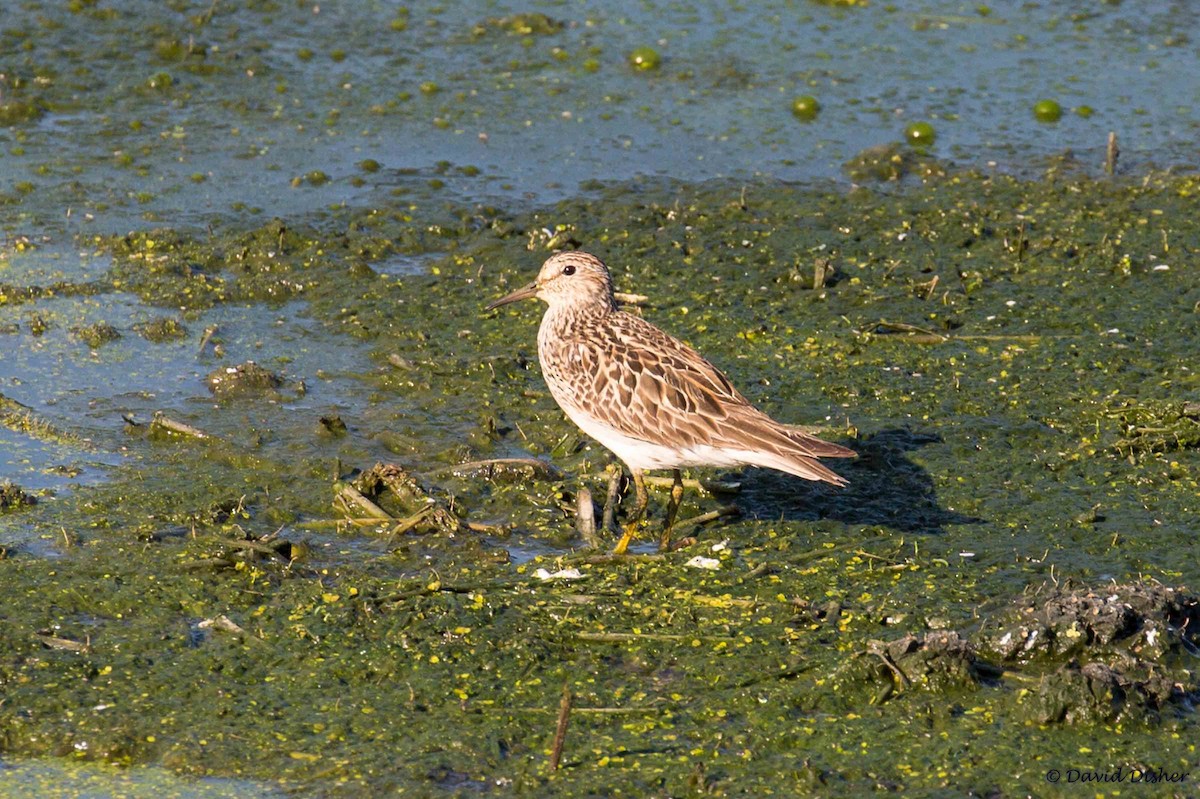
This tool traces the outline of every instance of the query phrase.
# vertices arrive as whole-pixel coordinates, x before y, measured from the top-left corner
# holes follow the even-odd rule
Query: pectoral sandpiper
[[[538,355],[544,377],[557,404],[580,429],[617,455],[629,467],[636,492],[636,506],[628,516],[624,533],[614,551],[624,553],[645,511],[648,499],[643,477],[644,470],[672,469],[674,480],[660,547],[669,548],[671,532],[682,496],[681,466],[759,466],[842,487],[848,482],[816,459],[820,457],[853,457],[857,453],[776,421],[750,404],[717,369],[693,349],[639,317],[618,309],[609,272],[602,260],[581,251],[557,252],[544,263],[535,281],[486,306],[488,311],[511,302],[536,297],[548,304],[538,332]]]

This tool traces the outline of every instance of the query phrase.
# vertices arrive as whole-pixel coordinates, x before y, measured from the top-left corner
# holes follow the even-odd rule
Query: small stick
[[[585,487],[581,487],[578,492],[575,523],[577,531],[589,548],[600,548],[602,545],[596,533],[595,518],[595,512],[591,492]]]
[[[243,636],[247,635],[245,629],[235,623],[226,616],[222,614],[215,617],[200,621],[196,626],[200,629],[207,629],[212,628],[221,630]]]
[[[500,476],[527,476],[541,479],[552,480],[563,479],[561,471],[551,464],[536,458],[500,458],[467,462],[435,470],[429,474],[437,475],[449,473],[459,477],[479,477],[490,479]]]
[[[368,516],[381,520],[394,520],[392,516],[348,483],[342,483],[336,487],[336,496],[348,507],[355,507]]]
[[[720,642],[737,640],[734,636],[708,636],[660,633],[662,634],[644,633],[639,634],[631,633],[601,632],[595,633],[582,631],[575,634],[576,640],[609,643],[618,643],[636,641],[691,641],[696,640]]]
[[[376,527],[386,520],[375,518],[353,518],[349,517],[341,519],[321,519],[296,522],[293,526],[298,529],[339,529],[347,525],[366,527]]]
[[[169,418],[160,411],[155,413],[154,417],[150,423],[151,428],[158,427],[167,431],[195,438],[201,440],[206,440],[212,437],[198,428]]]
[[[549,766],[551,771],[558,770],[560,762],[568,726],[572,700],[569,684],[564,683],[558,714],[555,735],[553,741]]]
[[[708,492],[712,488],[733,494],[740,489],[740,484],[716,481],[702,481],[692,478],[682,479],[682,485],[688,489]],[[643,480],[648,487],[672,489],[674,485],[673,478],[662,476],[654,476],[646,475]]]
[[[739,511],[738,507],[734,505],[727,505],[711,511],[674,524],[673,532],[677,533],[683,530],[709,522],[725,516],[737,515]]]
[[[217,325],[209,325],[204,331],[198,349],[198,355],[202,354],[205,348],[213,336],[217,333],[219,329]]]
[[[931,339],[935,341],[947,341],[949,337],[925,328],[906,323],[896,322],[891,322],[882,319],[868,327],[861,328],[858,333],[867,333],[870,327],[881,328],[883,333],[900,333],[921,334],[923,339]]]
[[[609,552],[603,553],[567,556],[561,560],[565,563],[578,563],[592,565],[600,565],[612,563],[635,563],[641,561],[653,561],[665,559],[665,555],[661,553],[630,553],[618,554]]]
[[[647,302],[649,299],[648,295],[620,292],[614,292],[614,298],[621,303],[636,305]]]
[[[924,299],[928,301],[933,295],[939,282],[940,276],[936,275],[925,284],[919,284],[918,287],[924,290]]]
[[[471,522],[469,521],[464,524],[470,531],[475,532],[494,535],[503,535],[509,532],[509,528],[498,525],[493,525],[477,522]]]
[[[830,260],[825,258],[817,258],[814,263],[814,271],[812,289],[817,292],[822,289],[833,274],[835,269]]]
[[[389,531],[389,535],[401,535],[414,528],[426,520],[430,513],[434,510],[434,506],[431,505],[405,518]]]
[[[1105,171],[1110,176],[1114,174],[1116,169],[1119,156],[1119,149],[1116,133],[1110,131],[1107,142],[1105,164]]]
[[[610,715],[626,715],[650,713],[662,713],[661,708],[656,706],[647,706],[627,708],[623,707],[580,707],[572,706],[571,713],[584,714],[588,713]],[[533,713],[542,714],[550,712],[549,708],[541,707],[514,707],[507,709],[511,712]]]
[[[186,570],[195,570],[211,568],[229,568],[234,566],[234,562],[227,558],[215,558],[204,558],[186,562],[179,564],[178,568]]]
[[[89,639],[83,642],[79,642],[74,640],[39,632],[35,636],[46,648],[63,650],[81,653],[91,653],[92,650]]]
[[[621,468],[614,464],[609,466],[609,475],[606,498],[603,513],[602,525],[606,531],[616,531],[615,515],[619,494],[622,472]]]

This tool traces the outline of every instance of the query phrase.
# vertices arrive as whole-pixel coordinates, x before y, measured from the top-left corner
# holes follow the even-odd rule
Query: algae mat
[[[761,182],[685,184],[645,181],[595,188],[596,195],[525,213],[449,206],[437,227],[400,212],[349,209],[222,233],[157,230],[80,242],[108,267],[55,287],[5,291],[13,347],[57,346],[164,383],[98,404],[69,392],[49,408],[4,407],[11,434],[52,446],[64,469],[104,470],[100,481],[26,493],[40,501],[6,509],[0,628],[0,745],[7,756],[66,756],[243,780],[304,794],[539,795],[1055,794],[1107,773],[1119,789],[1154,778],[1179,795],[1195,794],[1197,567],[1197,246],[1194,178],[1154,174],[1136,183],[1096,181],[1057,168],[1040,181],[956,172],[909,189],[832,191]],[[571,427],[551,401],[536,369],[533,306],[486,314],[481,307],[532,274],[549,248],[579,243],[607,258],[621,290],[643,294],[642,314],[696,345],[777,418],[814,424],[861,454],[842,471],[852,484],[839,492],[753,469],[738,475],[740,516],[702,528],[690,550],[612,560],[582,549],[571,520],[581,486],[603,496],[605,453]],[[349,524],[346,486],[381,461],[392,491],[377,497],[390,513],[432,506],[403,533],[392,523]],[[135,297],[144,316],[176,319],[147,328],[123,302],[99,302],[86,329],[54,340],[53,302]],[[548,768],[564,687],[572,699],[559,770]],[[537,459],[539,468],[486,470],[461,464],[503,458]],[[718,500],[690,493],[684,515],[712,510]],[[538,571],[578,570],[578,579],[539,579]],[[713,558],[715,570],[687,566],[693,555]]]

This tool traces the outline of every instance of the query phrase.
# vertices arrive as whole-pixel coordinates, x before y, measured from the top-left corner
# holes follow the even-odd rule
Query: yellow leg
[[[673,484],[671,490],[666,519],[660,538],[659,545],[659,550],[665,552],[670,550],[672,529],[678,513],[683,494],[682,476],[679,469],[673,469]]]
[[[641,470],[631,470],[631,476],[634,483],[636,498],[636,503],[627,520],[623,534],[612,552],[615,554],[625,554],[640,524],[648,503],[648,495]]]

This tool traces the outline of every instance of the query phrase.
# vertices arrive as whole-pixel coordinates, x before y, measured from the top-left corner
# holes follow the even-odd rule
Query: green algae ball
[[[642,71],[654,70],[660,67],[661,58],[658,52],[652,48],[644,46],[635,49],[629,54],[628,59],[630,64],[634,69]]]
[[[791,109],[794,116],[803,121],[810,121],[816,118],[820,110],[820,105],[816,98],[810,95],[803,95],[797,97],[793,100]]]
[[[917,145],[931,145],[936,139],[936,132],[933,126],[929,123],[924,121],[910,123],[905,129],[904,135],[906,139],[910,144]]]
[[[1041,122],[1056,122],[1062,117],[1062,108],[1056,101],[1048,99],[1044,99],[1037,102],[1033,108],[1033,112],[1036,119]]]

